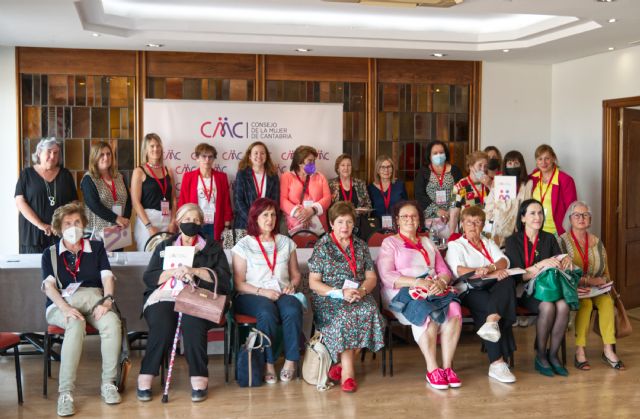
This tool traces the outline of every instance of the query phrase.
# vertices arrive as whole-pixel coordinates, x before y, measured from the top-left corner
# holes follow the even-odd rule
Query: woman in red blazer
[[[570,204],[577,200],[577,195],[575,183],[572,177],[559,169],[557,165],[557,158],[555,153],[551,146],[542,143],[535,151],[536,164],[537,168],[530,176],[533,182],[532,197],[542,203],[545,214],[545,221],[543,226],[543,230],[558,236],[564,233],[565,231],[562,225],[565,214]]]
[[[230,198],[228,178],[226,174],[219,171],[213,170],[213,164],[218,154],[214,147],[206,143],[199,143],[195,149],[195,155],[199,165],[199,169],[188,172],[183,175],[178,203],[178,208],[187,203],[197,204],[204,212],[205,219],[202,232],[209,236],[213,235],[215,240],[220,240],[223,229],[229,227],[233,218]]]

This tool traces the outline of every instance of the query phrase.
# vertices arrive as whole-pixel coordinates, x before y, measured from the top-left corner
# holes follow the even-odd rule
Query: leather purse
[[[614,300],[615,314],[615,334],[616,338],[622,338],[631,335],[632,331],[632,327],[624,305],[615,287],[612,287],[611,292],[611,296]],[[594,318],[593,330],[597,335],[601,335],[599,324],[598,312],[596,311]]]
[[[199,287],[193,282],[183,288],[176,297],[175,302],[174,311],[207,320],[217,324],[222,324],[227,306],[228,296],[217,293],[218,284],[219,280],[214,270],[207,268],[203,268],[212,273],[214,280],[214,290],[213,292],[203,288]]]

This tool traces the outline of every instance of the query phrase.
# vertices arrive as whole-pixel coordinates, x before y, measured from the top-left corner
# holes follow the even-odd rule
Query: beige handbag
[[[174,311],[211,321],[219,325],[223,324],[225,312],[227,307],[228,295],[220,295],[217,293],[218,283],[218,277],[214,270],[205,267],[205,269],[213,274],[214,280],[214,291],[212,292],[206,289],[198,287],[193,283],[184,287],[176,297]]]
[[[317,391],[323,391],[327,390],[334,384],[329,381],[328,372],[332,363],[331,357],[326,347],[322,342],[323,337],[321,333],[317,331],[307,344],[302,367],[302,377],[308,384],[316,385]]]

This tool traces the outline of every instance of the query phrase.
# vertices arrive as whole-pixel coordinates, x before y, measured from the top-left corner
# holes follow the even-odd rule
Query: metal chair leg
[[[49,354],[50,348],[50,335],[45,330],[43,345],[43,396],[47,398],[47,391],[48,379],[50,375],[50,352]]]
[[[223,351],[224,355],[223,361],[224,363],[225,383],[227,383],[228,385],[229,379],[229,365],[227,361],[228,361],[228,339],[227,332],[228,326],[229,325],[225,324],[224,329],[224,344],[223,342],[224,347]]]
[[[13,347],[15,363],[16,381],[18,397],[18,402],[20,405],[23,404],[23,398],[22,383],[21,376],[20,359],[19,344]]]

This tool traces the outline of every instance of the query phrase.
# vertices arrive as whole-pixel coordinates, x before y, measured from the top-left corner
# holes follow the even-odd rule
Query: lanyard
[[[266,251],[263,245],[260,240],[259,236],[256,235],[255,237],[257,241],[268,266],[271,271],[273,277],[275,269],[277,258],[277,244],[274,239],[273,263],[271,264]]]
[[[543,176],[541,171],[540,174],[540,179],[538,184],[540,196],[540,202],[543,203],[545,198],[548,191],[551,187],[553,178],[554,178],[557,168],[558,167],[554,167],[554,170],[551,176],[543,195],[542,190]]]
[[[538,244],[539,234],[537,234],[534,241],[533,242],[533,246],[530,253],[529,254],[528,247],[528,238],[526,234],[524,234],[524,249],[525,265],[525,269],[531,266],[534,262],[535,252]]]
[[[588,267],[589,267],[588,246],[588,233],[587,233],[585,242],[584,251],[581,248],[578,240],[573,231],[572,229],[571,232],[571,236],[583,262],[583,271],[584,275],[587,275]]]
[[[481,245],[481,247],[478,247],[468,239],[467,240],[466,235],[464,237],[473,248],[479,252],[492,264],[494,264],[494,260],[493,259],[487,250],[482,239],[480,239]]]
[[[333,230],[331,233],[331,237],[333,241],[339,249],[347,261],[351,271],[352,271],[354,278],[358,277],[357,276],[357,265],[353,241],[353,237],[350,237],[350,248],[351,258],[341,246],[335,236]]]
[[[386,192],[384,192],[381,180],[379,184],[380,188],[380,192],[382,195],[384,203],[385,210],[385,214],[388,214],[389,212],[390,203],[391,199],[391,182]]]
[[[341,195],[342,193],[343,199],[344,201],[348,201],[350,202],[352,201],[353,193],[353,187],[352,180],[350,177],[350,188],[348,198],[343,186],[341,179],[339,179],[340,185]]]
[[[166,200],[166,195],[168,186],[167,183],[167,175],[166,175],[164,167],[162,167],[163,182],[162,185],[159,179],[155,174],[151,167],[147,162],[146,165],[149,171],[159,186],[164,199]]]
[[[103,177],[102,180],[109,188],[111,192],[113,198],[114,204],[117,203],[117,193],[114,179],[111,179],[111,184],[109,184]]]
[[[468,179],[470,184],[476,195],[477,196],[479,197],[481,205],[484,205],[485,186],[486,185],[482,184],[482,194],[480,194],[473,181],[472,181],[470,176],[468,176]]]
[[[258,186],[257,178],[255,173],[256,172],[252,170],[253,179],[255,188],[256,188],[257,193],[257,197],[260,198],[262,197],[265,181],[266,176],[266,172],[264,172],[262,177],[260,186]]]
[[[83,249],[81,248],[78,253],[73,270],[69,267],[66,257],[63,254],[63,261],[65,268],[67,271],[72,277],[74,281],[75,282],[76,282],[77,274],[78,274],[82,256],[83,254]],[[83,247],[84,245],[84,241],[82,245]]]
[[[441,176],[437,174],[434,169],[432,164],[430,164],[430,168],[432,173],[435,175],[438,180],[439,185],[442,189],[444,179],[446,172],[446,162],[443,168]]]
[[[427,267],[431,267],[431,263],[430,258],[426,250],[422,244],[419,238],[417,244],[412,241],[407,237],[400,233],[398,233],[398,234],[403,241],[411,248],[420,252],[425,260]]]
[[[213,195],[213,169],[212,171],[210,181],[209,189],[208,192],[203,178],[201,172],[198,173],[200,180],[201,180],[207,202],[210,203],[212,195]]]

